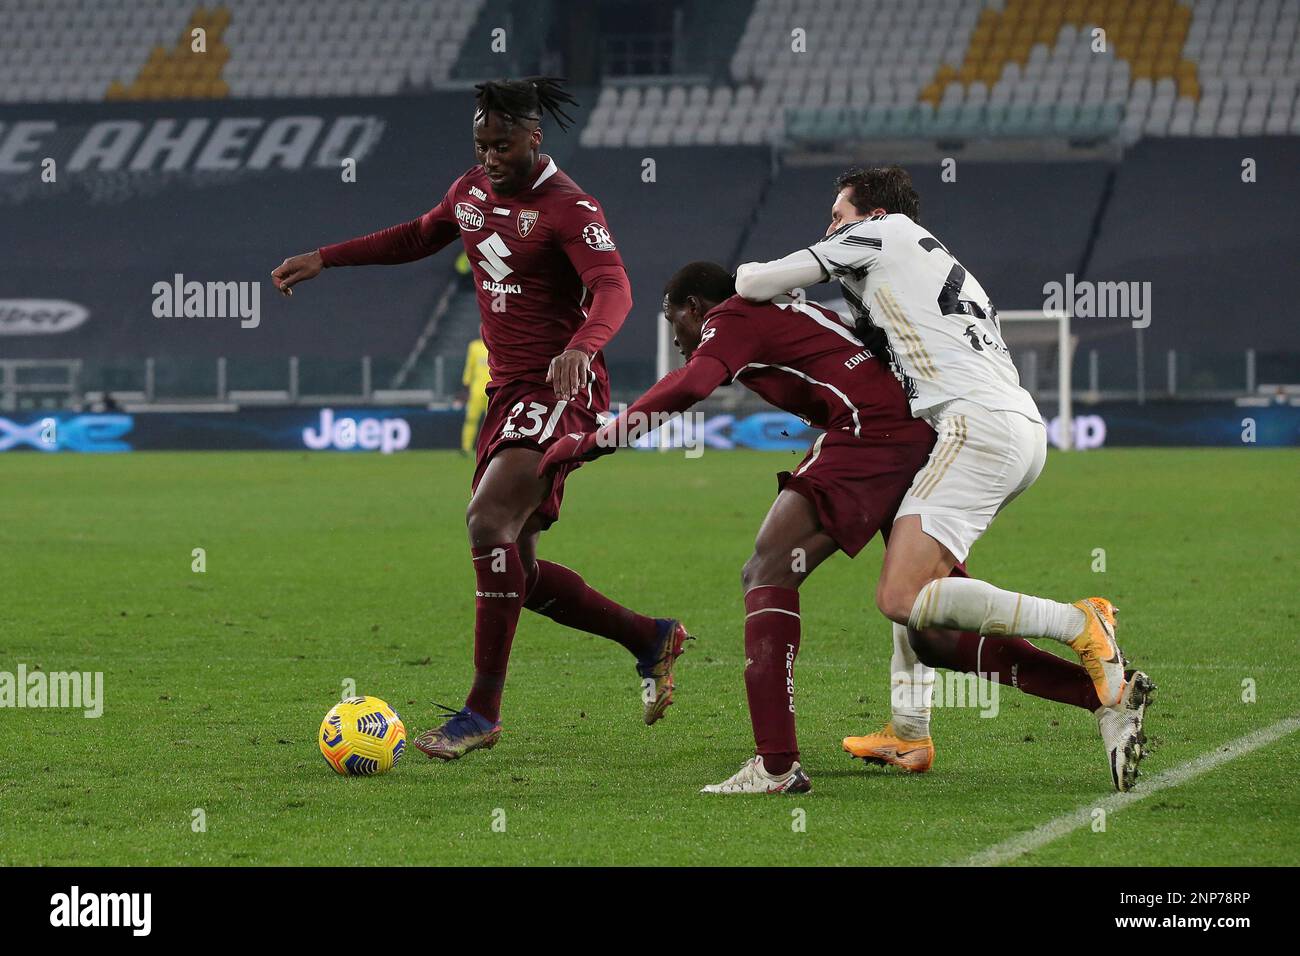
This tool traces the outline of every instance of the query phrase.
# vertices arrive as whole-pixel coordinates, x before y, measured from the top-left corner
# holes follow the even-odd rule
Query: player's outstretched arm
[[[292,286],[315,277],[325,268],[379,264],[398,264],[414,261],[433,254],[451,242],[459,233],[459,228],[441,204],[419,218],[340,243],[324,246],[312,252],[285,259],[271,274],[277,289],[286,295],[292,295]]]
[[[291,257],[284,260],[271,274],[275,287],[286,296],[292,296],[292,287],[300,282],[314,278],[323,270],[321,253],[317,250],[312,252]]]
[[[558,439],[548,448],[537,468],[538,477],[546,477],[563,466],[590,461],[616,451],[622,443],[630,444],[663,421],[663,416],[685,411],[709,395],[730,377],[728,369],[719,361],[709,356],[697,356],[685,366],[666,375],[625,411],[620,420],[613,421],[594,432],[569,434]]]
[[[748,300],[756,302],[766,302],[779,295],[826,281],[828,277],[825,270],[817,258],[807,249],[801,249],[781,259],[768,262],[754,262],[742,264],[737,270],[735,283],[737,294]]]

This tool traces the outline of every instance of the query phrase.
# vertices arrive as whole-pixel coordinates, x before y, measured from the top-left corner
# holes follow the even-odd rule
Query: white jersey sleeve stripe
[[[753,368],[759,369],[769,368],[787,372],[811,384],[825,388],[835,395],[850,411],[854,424],[853,433],[855,437],[861,437],[859,412],[856,406],[848,396],[832,384],[820,381],[796,369],[780,365],[753,362],[747,364],[737,371],[733,378],[737,378],[747,370]]]

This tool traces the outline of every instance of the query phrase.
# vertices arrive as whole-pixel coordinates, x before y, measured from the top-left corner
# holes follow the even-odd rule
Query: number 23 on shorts
[[[544,442],[550,438],[567,404],[566,400],[559,400],[552,408],[541,402],[517,402],[512,408],[502,427],[502,436],[534,438],[539,442]],[[516,427],[515,420],[523,413],[523,421]]]

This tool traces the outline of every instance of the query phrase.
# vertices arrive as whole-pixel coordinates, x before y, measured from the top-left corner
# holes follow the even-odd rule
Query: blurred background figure
[[[490,380],[488,365],[488,351],[481,338],[475,338],[469,343],[462,379],[462,383],[467,391],[465,398],[465,420],[462,428],[461,449],[462,454],[468,455],[474,448],[478,432],[486,407],[487,399],[486,388]]]

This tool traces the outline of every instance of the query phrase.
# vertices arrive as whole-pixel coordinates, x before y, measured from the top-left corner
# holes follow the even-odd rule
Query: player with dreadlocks
[[[601,351],[622,324],[632,304],[628,279],[600,205],[541,152],[543,111],[564,130],[572,120],[563,108],[577,103],[555,77],[536,77],[478,84],[472,135],[478,164],[459,177],[436,206],[418,219],[285,260],[271,275],[282,293],[332,267],[405,263],[434,254],[459,236],[472,265],[490,371],[488,406],[479,437],[467,524],[476,582],[474,655],[475,677],[464,708],[414,741],[428,756],[449,760],[496,743],[501,733],[499,715],[509,653],[521,609],[528,608],[562,624],[612,639],[636,656],[645,723],[654,724],[672,701],[674,661],[689,635],[677,620],[639,615],[594,591],[570,568],[536,558],[538,535],[558,519],[567,468],[543,479],[535,474],[544,451],[559,435],[595,430],[598,412],[608,408],[609,382]]]

